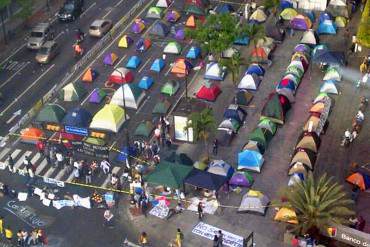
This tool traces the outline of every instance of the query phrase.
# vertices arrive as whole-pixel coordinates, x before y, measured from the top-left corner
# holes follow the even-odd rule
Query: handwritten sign
[[[65,183],[62,181],[57,180],[52,178],[43,177],[43,181],[46,183],[57,185],[59,187],[65,187]]]
[[[39,217],[37,215],[32,208],[31,208],[27,206],[23,206],[16,203],[18,202],[13,200],[8,202],[4,208],[6,210],[14,215],[20,219],[28,225],[32,227],[44,227],[48,224],[47,223]]]
[[[169,208],[165,205],[159,204],[158,205],[151,209],[149,213],[150,214],[154,216],[158,217],[162,219],[166,218],[169,212]]]
[[[193,228],[192,233],[193,233],[206,238],[213,240],[215,235],[220,229],[216,227],[214,227],[208,224],[202,223],[204,222],[200,222]],[[233,247],[243,247],[243,239],[242,237],[223,230],[222,229],[223,237],[223,245]]]

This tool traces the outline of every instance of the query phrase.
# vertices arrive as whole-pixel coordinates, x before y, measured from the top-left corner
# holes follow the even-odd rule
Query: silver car
[[[45,64],[49,63],[52,59],[56,57],[60,50],[58,44],[54,41],[48,41],[39,49],[35,58],[37,62],[41,64]]]
[[[89,30],[89,35],[94,37],[98,37],[99,38],[103,36],[112,28],[112,21],[110,20],[109,20],[100,19],[96,20],[90,25]]]
[[[40,49],[40,48],[45,42],[51,38],[52,38],[52,33],[50,29],[50,24],[48,23],[38,23],[31,31],[29,39],[28,37],[27,48],[29,49],[36,50]]]

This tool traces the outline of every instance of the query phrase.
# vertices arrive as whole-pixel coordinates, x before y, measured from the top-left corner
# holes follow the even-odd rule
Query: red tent
[[[215,101],[217,97],[221,92],[221,91],[218,85],[214,84],[210,84],[212,85],[202,85],[202,86],[198,91],[196,94],[196,96],[197,98],[209,101]]]

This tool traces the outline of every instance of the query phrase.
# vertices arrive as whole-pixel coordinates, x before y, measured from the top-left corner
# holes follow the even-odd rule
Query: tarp
[[[136,46],[136,51],[143,52],[150,48],[152,43],[150,39],[146,38],[141,38],[137,41]]]
[[[174,41],[170,42],[165,46],[165,47],[163,51],[164,53],[169,54],[180,54],[182,49],[180,44]]]
[[[134,136],[138,136],[146,138],[149,138],[150,136],[150,135],[154,129],[154,125],[149,121],[144,121],[140,123],[139,123],[136,128],[134,134]]]
[[[370,188],[370,176],[359,172],[356,172],[347,177],[346,180],[348,182],[359,187],[362,191],[364,191]]]
[[[152,78],[152,77],[147,76],[143,76],[141,80],[139,82],[138,86],[142,89],[143,89],[147,90],[153,85],[154,81]]]
[[[280,17],[284,20],[290,20],[294,18],[294,17],[298,15],[298,13],[295,9],[291,8],[286,8],[280,13]]]
[[[319,16],[319,23],[324,22],[326,20],[332,20],[332,16],[327,12],[321,12]]]
[[[298,224],[298,222],[296,214],[294,211],[294,210],[284,207],[283,207],[279,209],[279,210],[276,214],[274,218],[275,221],[280,221],[293,224]]]
[[[146,18],[159,19],[161,19],[163,15],[163,12],[161,8],[157,7],[150,7],[146,15]]]
[[[262,166],[264,162],[263,156],[258,152],[257,151],[249,150],[244,150],[238,154],[238,170],[243,169],[245,169],[253,171],[260,173],[261,171]]]
[[[165,64],[164,60],[162,58],[158,58],[156,59],[155,59],[150,68],[151,71],[159,72],[164,68]]]
[[[140,58],[137,56],[131,56],[126,64],[126,66],[125,67],[130,69],[134,69],[138,68],[141,62]]]
[[[242,89],[257,90],[259,85],[261,81],[261,79],[257,76],[259,75],[253,74],[245,74],[238,85],[238,89]]]
[[[334,67],[329,67],[325,73],[323,80],[325,81],[330,80],[339,81],[337,82],[341,81],[341,75],[338,70],[339,70],[338,68]]]
[[[156,2],[156,7],[167,8],[170,6],[171,2],[171,0],[158,0],[157,4]]]
[[[229,185],[233,186],[250,187],[252,186],[254,181],[253,177],[248,173],[250,172],[245,171],[243,172],[235,172],[231,178],[229,182]]]
[[[184,180],[189,174],[193,168],[191,167],[178,164],[176,164],[164,161],[161,161],[156,167],[154,171],[145,176],[144,175],[144,180],[152,184],[161,185],[175,189],[183,188]]]
[[[186,58],[192,59],[196,59],[200,56],[201,50],[199,47],[192,46],[187,53]]]
[[[265,13],[262,8],[257,8],[252,14],[249,19],[250,24],[251,23],[255,23],[257,24],[262,23],[266,21],[267,17]]]
[[[331,81],[325,81],[322,85],[320,89],[320,92],[323,93],[333,94],[337,94],[339,93],[335,82]]]
[[[123,48],[127,48],[134,42],[132,38],[127,35],[125,35],[119,40],[118,47]]]
[[[248,140],[255,141],[261,146],[265,148],[264,149],[265,151],[267,147],[273,136],[273,134],[268,130],[264,128],[256,127],[248,136]]]
[[[258,64],[254,63],[253,63],[251,64],[250,64],[245,73],[246,74],[255,74],[259,76],[263,76],[265,72],[264,68]]]
[[[268,101],[265,104],[262,110],[261,115],[268,118],[272,121],[278,124],[284,124],[284,122],[285,114],[281,103],[277,94],[270,94]]]
[[[99,88],[95,88],[90,95],[89,101],[90,103],[94,103],[98,104],[102,102],[102,101],[105,97],[107,95],[105,91],[104,90]]]
[[[113,71],[109,77],[109,82],[111,82],[119,84],[128,83],[132,82],[134,78],[133,74],[129,69],[121,67],[118,67]]]
[[[317,153],[320,145],[320,139],[315,132],[303,132],[298,139],[298,141],[295,148],[302,148],[310,150],[316,153]]]
[[[140,88],[139,88],[137,84],[125,84],[123,85],[117,89],[113,95],[110,103],[115,105],[124,106],[128,108],[137,109],[142,101],[143,101],[145,95],[144,91]]]
[[[197,187],[210,190],[213,191],[218,191],[221,187],[227,180],[227,177],[214,174],[194,168],[190,171],[190,172],[185,180],[185,183]]]
[[[263,216],[265,215],[269,205],[270,201],[268,197],[260,192],[259,191],[249,190],[243,197],[240,206],[238,210],[238,213],[253,213],[258,214]]]
[[[175,95],[179,88],[179,86],[180,86],[178,81],[171,80],[169,81],[168,81],[163,85],[161,89],[161,93],[165,94],[169,96],[171,96]]]
[[[195,17],[194,15],[190,15],[186,21],[185,24],[185,26],[191,28],[195,28],[196,26],[196,22]]]
[[[158,21],[152,27],[149,32],[152,36],[153,35],[161,37],[166,37],[170,30],[169,28],[164,22]]]
[[[253,98],[253,94],[246,90],[238,90],[235,97],[235,103],[239,105],[243,105],[246,106],[250,103]]]
[[[152,112],[154,114],[165,115],[168,111],[171,106],[171,103],[169,101],[165,100],[163,101],[161,101],[157,103],[156,104],[153,109]]]
[[[95,114],[90,124],[90,128],[95,129],[108,131],[116,133],[118,132],[120,128],[127,118],[127,116],[125,119],[125,112],[120,106],[112,104],[106,104],[102,109]]]
[[[201,87],[196,94],[196,96],[197,98],[209,101],[215,101],[220,93],[221,93],[220,87],[215,83],[211,83],[210,81],[205,81]]]
[[[73,101],[80,101],[87,92],[85,88],[81,84],[77,83],[70,83],[68,84],[62,88],[59,95],[61,100],[70,102]]]
[[[206,72],[204,76],[205,79],[216,80],[220,80],[220,81],[224,80],[224,79],[226,75],[226,68],[224,67],[220,68],[222,67],[218,64],[219,63],[213,62],[206,64]]]
[[[115,53],[111,52],[111,53],[106,54],[104,58],[103,63],[106,65],[112,65],[110,66],[115,65],[113,64],[117,61],[118,57]]]
[[[20,135],[22,142],[32,143],[35,143],[40,140],[44,138],[44,136],[45,136],[43,131],[37,128],[31,127],[30,128],[26,128],[20,131],[21,135],[21,137]]]
[[[233,175],[234,171],[234,168],[222,160],[214,160],[212,161],[211,161],[208,167],[207,172],[219,175],[228,177],[229,178]]]
[[[144,20],[140,19],[135,19],[135,20],[131,27],[132,32],[138,34],[142,32],[145,28],[145,24]]]
[[[319,42],[319,40],[314,30],[310,29],[306,31],[305,31],[300,42],[300,43],[310,45],[317,45]],[[309,55],[309,51],[305,51],[303,52],[308,52]],[[298,50],[296,51],[300,51],[302,50]]]
[[[296,16],[290,21],[290,23],[291,27],[298,30],[307,30],[311,28],[312,27],[312,23],[310,19],[307,17],[300,14]]]
[[[258,123],[257,126],[257,127],[262,129],[266,129],[271,132],[272,136],[273,135],[276,133],[277,129],[277,125],[269,119],[267,118],[261,118]]]
[[[179,12],[175,10],[169,10],[171,11],[167,12],[166,19],[168,22],[173,23],[177,22],[181,16]]]
[[[65,126],[70,126],[82,128],[88,128],[89,125],[91,121],[92,117],[91,113],[85,109],[78,107],[68,111],[64,118],[62,122]]]
[[[242,108],[235,104],[230,104],[225,110],[223,116],[226,119],[230,118],[234,119],[240,123],[240,124],[244,121],[246,116],[247,116],[247,112]]]
[[[298,148],[293,155],[290,165],[291,166],[297,163],[301,163],[305,165],[308,169],[313,170],[315,161],[316,161],[316,153],[308,149]]]
[[[342,28],[346,26],[347,24],[347,19],[345,17],[341,16],[337,16],[335,19],[335,23],[337,27]]]
[[[188,75],[190,71],[193,67],[193,66],[190,61],[189,61],[184,58],[177,58],[174,63],[171,70],[171,73],[178,74],[186,76]]]
[[[321,34],[330,34],[334,35],[336,34],[336,30],[337,28],[334,22],[330,20],[326,20],[320,23],[319,24],[318,29],[318,33]]]
[[[97,78],[98,74],[99,73],[95,70],[91,68],[88,68],[85,72],[83,76],[82,77],[82,81],[85,82],[92,82]]]
[[[227,14],[231,13],[235,11],[233,7],[232,6],[232,5],[225,3],[223,4],[217,5],[215,9],[213,10],[218,14]]]

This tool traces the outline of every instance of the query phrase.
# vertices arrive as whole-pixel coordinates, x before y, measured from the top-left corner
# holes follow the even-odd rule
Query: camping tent
[[[173,23],[177,22],[180,18],[181,16],[179,12],[175,10],[169,10],[171,11],[167,12],[166,16],[166,20],[171,23]]]
[[[334,66],[343,66],[346,64],[346,60],[344,52],[339,52],[341,51],[336,52],[332,51],[328,51],[326,52],[322,52],[321,54],[313,56],[313,62],[317,64],[323,63],[328,64]]]
[[[135,19],[135,20],[131,27],[132,32],[138,34],[142,32],[145,28],[145,24],[144,20],[140,19]]]
[[[143,101],[145,94],[143,90],[136,85],[138,84],[124,84],[116,90],[112,97],[110,103],[113,104],[126,107],[129,108],[137,109],[142,101]]]
[[[171,4],[171,0],[158,0],[157,4],[156,2],[156,7],[164,8],[168,8]]]
[[[266,47],[257,47],[253,49],[251,55],[252,56],[251,58],[252,62],[263,62],[268,60],[269,52],[270,54],[270,49]]]
[[[165,47],[163,51],[164,53],[169,54],[180,54],[182,49],[180,44],[174,41],[172,41],[168,43]]]
[[[284,124],[285,113],[283,109],[283,107],[277,94],[270,94],[268,101],[265,104],[262,110],[261,115],[268,118],[272,121],[278,124]]]
[[[128,83],[132,82],[134,77],[132,72],[129,69],[121,67],[118,67],[113,71],[109,77],[109,82],[111,82],[119,84]]]
[[[222,160],[214,160],[212,161],[211,161],[208,167],[207,172],[219,175],[228,177],[229,178],[233,175],[234,171],[234,168]]]
[[[314,30],[310,29],[306,31],[303,34],[302,38],[300,42],[302,44],[313,45],[313,46],[318,44],[319,43],[319,39],[318,39],[317,35]],[[297,50],[296,50],[294,51],[299,51]]]
[[[189,175],[193,168],[189,166],[179,165],[181,164],[174,164],[166,161],[162,161],[156,166],[155,170],[150,173],[144,177],[145,181],[151,184],[161,185],[175,189],[183,188],[185,178]]]
[[[147,76],[143,76],[141,80],[139,82],[138,86],[142,89],[143,89],[147,90],[153,85],[154,81],[152,78],[152,77]]]
[[[204,76],[205,79],[216,80],[220,80],[220,81],[224,80],[224,79],[226,75],[226,67],[221,67],[218,63],[214,62],[213,62],[206,64],[206,72]]]
[[[364,191],[370,188],[370,176],[366,174],[360,172],[356,172],[347,177],[346,180],[348,182],[359,187],[362,191]]]
[[[257,127],[248,135],[248,140],[255,141],[256,141],[262,148],[263,146],[265,151],[267,147],[273,136],[273,132],[272,134],[268,129]]]
[[[337,28],[335,22],[334,22],[331,20],[326,20],[324,21],[319,23],[318,29],[318,33],[321,34],[336,34],[336,30]]]
[[[245,169],[253,171],[260,173],[261,171],[262,166],[264,162],[263,156],[258,152],[253,150],[244,150],[238,154],[238,170]]]
[[[325,103],[323,102],[318,102],[314,104],[313,104],[309,111],[310,114],[315,113],[321,114],[324,113],[325,109],[326,111]]]
[[[298,15],[298,13],[295,9],[291,8],[286,8],[280,13],[280,17],[284,20],[288,20],[289,21],[294,18],[294,17]]]
[[[226,120],[227,119],[231,118],[236,120],[240,123],[242,123],[245,119],[247,115],[247,112],[242,108],[237,105],[233,104],[230,104],[226,109],[224,112],[223,116]]]
[[[218,85],[207,80],[203,82],[203,84],[196,94],[196,96],[197,98],[209,101],[215,101],[220,93],[221,93],[221,91]]]
[[[170,30],[169,28],[164,22],[158,21],[152,27],[149,32],[149,34],[161,37],[166,37]]]
[[[337,94],[339,93],[335,82],[330,80],[331,81],[325,81],[322,85],[320,89],[320,92],[323,93],[333,94]]]
[[[291,0],[280,0],[280,7],[279,5],[280,9],[281,9],[283,10],[287,8],[291,8],[295,7],[293,5],[293,1]]]
[[[312,27],[312,23],[310,19],[307,17],[300,14],[296,16],[290,21],[291,28],[293,28],[299,30],[307,30],[311,28]]]
[[[147,38],[141,38],[137,41],[136,46],[136,51],[143,52],[150,48],[151,46],[151,40]]]
[[[216,139],[218,140],[218,144],[221,146],[229,146],[232,140],[235,135],[235,131],[234,133],[231,129],[225,128],[218,128],[216,132]]]
[[[26,128],[21,130],[20,132],[21,136],[21,141],[27,143],[36,144],[37,142],[38,141],[45,138],[45,135],[43,131],[37,128],[31,127],[30,128]]]
[[[277,86],[276,91],[277,89],[277,93],[280,89],[284,89],[285,88],[290,90],[294,93],[296,89],[296,86],[293,80],[287,79],[282,79]]]
[[[261,118],[258,123],[257,126],[258,128],[265,129],[271,132],[272,136],[273,135],[276,133],[277,129],[277,125],[269,119],[267,118]]]
[[[235,104],[247,106],[251,101],[253,98],[253,94],[251,93],[247,90],[238,90],[238,91],[235,96]]]
[[[146,15],[146,18],[157,19],[161,19],[163,15],[163,12],[161,8],[152,6],[153,7],[150,7]]]
[[[233,7],[231,7],[233,6],[227,3],[225,3],[223,4],[217,5],[215,9],[213,10],[218,14],[229,14],[234,12],[235,11]]]
[[[193,66],[189,61],[184,58],[177,58],[174,63],[171,70],[171,73],[176,74],[187,76],[192,68],[193,68]]]
[[[251,63],[253,64],[250,64],[245,73],[246,74],[255,74],[259,76],[263,76],[265,72],[264,68],[260,65],[256,63]]]
[[[277,41],[283,41],[285,36],[285,31],[283,27],[279,22],[275,15],[270,15],[267,19],[265,25],[265,32],[266,36],[270,37]]]
[[[259,85],[261,81],[261,79],[257,76],[259,75],[253,74],[248,74],[246,73],[243,77],[238,85],[238,89],[242,89],[257,90]]]
[[[159,101],[154,107],[152,111],[152,114],[165,115],[167,113],[171,106],[171,103],[169,101],[165,100],[163,101]]]
[[[217,129],[220,130],[232,131],[233,133],[237,133],[237,132],[240,127],[240,122],[239,122],[236,120],[231,118],[229,119],[224,119],[220,124]]]
[[[196,27],[196,22],[195,17],[194,15],[190,15],[186,21],[185,23],[185,27],[194,28]]]
[[[93,129],[103,130],[112,132],[117,133],[124,122],[127,118],[127,116],[125,116],[125,112],[120,106],[112,104],[106,104],[102,109],[95,114],[90,124],[90,128]]]
[[[85,72],[82,77],[82,81],[85,82],[93,82],[96,78],[98,76],[98,72],[95,70],[91,68],[88,68]]]
[[[341,16],[337,16],[335,19],[335,23],[337,27],[342,28],[346,26],[347,24],[347,19],[345,17]]]
[[[90,103],[94,103],[98,104],[102,102],[102,101],[105,97],[107,95],[105,91],[104,90],[99,88],[95,88],[90,95],[89,100]]]
[[[265,150],[265,147],[264,146],[259,144],[258,142],[250,140],[248,140],[248,142],[244,144],[243,149],[242,147],[243,152],[245,150],[255,151],[258,152],[262,154],[264,154]]]
[[[267,196],[263,194],[260,191],[250,190],[242,197],[242,200],[240,206],[238,210],[238,213],[253,213],[264,216],[266,213],[270,200]]]
[[[301,69],[302,74],[306,71],[308,67],[307,66],[307,65],[300,60],[296,59],[298,60],[292,60],[290,64],[288,65],[287,70],[288,72],[289,70],[289,68],[295,66],[293,67],[297,67],[300,71]]]
[[[115,53],[111,52],[111,53],[106,54],[103,60],[104,65],[112,65],[110,66],[115,65],[113,64],[117,61],[118,57]]]
[[[119,40],[118,47],[123,48],[127,48],[134,42],[132,38],[127,35],[125,35]]]
[[[209,0],[186,0],[185,3],[185,12],[198,15],[205,15],[207,12],[208,8],[210,4]]]
[[[245,36],[240,36],[242,37],[237,37],[233,43],[234,45],[243,46],[247,46],[249,43],[249,37]]]
[[[200,48],[195,46],[192,46],[187,53],[186,58],[191,59],[196,59],[200,56],[201,52]]]
[[[223,51],[221,55],[222,58],[230,58],[235,54],[240,53],[240,52],[237,48],[233,47],[229,47],[229,48]]]
[[[289,176],[288,186],[292,186],[296,184],[297,183],[302,182],[304,179],[304,174],[300,173],[294,173],[293,175]]]
[[[178,90],[180,86],[178,81],[177,81],[172,80],[168,81],[163,85],[161,89],[161,93],[165,94],[169,96],[171,96],[175,95]]]
[[[92,116],[90,112],[85,109],[78,107],[67,112],[67,113],[64,117],[62,123],[66,126],[70,126],[83,128],[87,128],[92,118]]]
[[[293,157],[290,163],[291,166],[297,163],[301,163],[305,165],[308,169],[313,170],[315,161],[316,160],[316,156],[315,152],[311,151],[312,150],[302,148],[298,148],[293,155]]]
[[[267,37],[265,36],[257,40],[256,45],[256,47],[261,47],[268,48],[271,52],[271,50],[275,49],[276,45],[273,38]]]
[[[252,14],[249,19],[249,22],[252,23],[258,24],[261,23],[265,22],[267,18],[267,16],[263,10],[262,8],[257,8]]]
[[[321,12],[319,16],[319,23],[324,22],[326,20],[331,20],[333,19],[331,15],[327,12]]]
[[[193,168],[185,179],[185,183],[199,188],[207,189],[213,191],[218,191],[221,187],[227,180],[229,178],[215,174],[214,174],[194,168]]]
[[[235,172],[229,181],[229,185],[233,186],[250,187],[251,187],[254,181],[253,177],[246,171],[242,172],[238,171],[240,172]]]
[[[345,0],[330,0],[329,4],[327,7],[326,11],[332,15],[333,16],[342,16],[346,18],[349,18],[349,10],[346,2],[348,2]]]
[[[77,83],[70,83],[68,84],[62,88],[59,95],[61,100],[66,101],[80,101],[82,98],[87,92],[85,88],[81,84]]]
[[[320,139],[315,132],[303,132],[299,138],[295,148],[302,148],[310,150],[316,153],[317,153],[320,145]]]
[[[293,81],[296,87],[297,88],[300,82],[300,77],[299,79],[296,75],[292,74],[285,74],[281,80],[281,81],[286,80]]]
[[[329,51],[329,48],[324,44],[319,44],[321,45],[316,45],[313,49],[311,53],[312,54],[312,58],[314,59],[325,53]]]
[[[149,138],[150,136],[150,135],[154,129],[154,125],[149,121],[144,121],[140,123],[139,123],[136,128],[134,134],[134,136],[138,136],[146,138]]]
[[[134,69],[138,68],[141,62],[140,58],[137,56],[131,56],[128,61],[125,67],[129,69]]]
[[[175,35],[174,36],[176,40],[184,40],[185,38],[185,31],[184,29],[180,27],[181,28],[179,28],[175,31]]]
[[[279,209],[279,210],[276,214],[274,218],[275,221],[280,221],[293,224],[298,224],[297,216],[294,210],[284,207],[283,207]]]
[[[150,68],[151,71],[159,72],[164,68],[165,64],[164,60],[162,58],[158,58],[156,59],[155,59]]]
[[[334,67],[330,67],[326,70],[323,80],[325,81],[330,80],[339,81],[337,82],[341,81],[341,75],[338,70],[339,70],[338,68]]]
[[[59,123],[61,122],[66,113],[64,108],[61,106],[57,104],[48,104],[44,106],[38,114],[36,118],[37,123],[38,122],[42,122]]]

